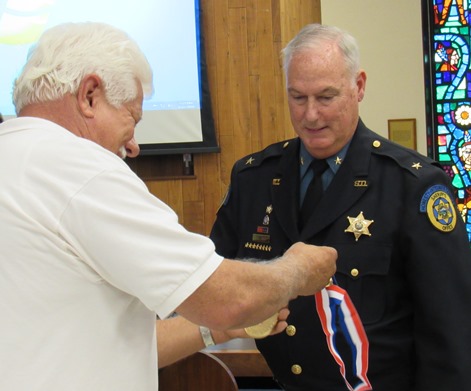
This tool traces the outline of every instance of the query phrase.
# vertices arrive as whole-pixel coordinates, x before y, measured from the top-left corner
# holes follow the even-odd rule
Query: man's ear
[[[82,80],[79,86],[77,94],[77,99],[80,110],[86,118],[93,118],[95,114],[97,102],[104,96],[103,84],[100,78],[97,75],[91,74],[85,76]]]
[[[365,92],[366,84],[366,80],[367,78],[366,73],[364,70],[360,70],[360,71],[357,77],[358,100],[358,102],[361,102],[363,100]]]

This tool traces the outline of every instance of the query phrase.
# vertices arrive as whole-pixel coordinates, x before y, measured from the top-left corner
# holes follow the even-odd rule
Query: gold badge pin
[[[358,241],[359,237],[362,235],[372,236],[368,228],[375,220],[367,220],[361,211],[357,217],[347,217],[350,225],[344,232],[349,232],[353,233],[355,237],[355,241]]]
[[[254,338],[263,338],[267,336],[271,333],[273,329],[276,325],[278,320],[278,313],[276,313],[264,321],[258,324],[251,326],[247,327],[244,329],[248,336]]]

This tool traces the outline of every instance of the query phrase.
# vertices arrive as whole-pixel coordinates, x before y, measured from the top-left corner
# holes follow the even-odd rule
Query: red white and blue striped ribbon
[[[373,389],[367,377],[368,363],[368,350],[369,344],[366,334],[359,316],[347,292],[337,285],[330,285],[315,294],[316,306],[327,341],[328,346],[331,353],[340,368],[341,373],[344,378],[346,384],[350,391],[368,391]],[[343,360],[336,347],[336,334],[342,333],[350,348],[353,357],[352,364],[352,368],[346,368]],[[351,371],[348,377],[350,380],[354,377],[357,379],[352,386],[347,379],[347,371]]]

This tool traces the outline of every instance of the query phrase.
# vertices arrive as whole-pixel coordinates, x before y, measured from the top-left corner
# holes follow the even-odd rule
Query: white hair
[[[108,102],[116,107],[135,98],[138,92],[137,83],[141,83],[145,97],[153,95],[152,70],[145,56],[135,42],[124,32],[112,26],[102,23],[87,22],[85,23],[67,23],[56,26],[44,32],[37,43],[30,49],[26,63],[20,75],[15,81],[13,91],[13,101],[17,114],[24,106],[34,103],[40,103],[59,99],[68,93],[75,94],[84,76],[90,74],[96,74],[103,82]]]
[[[286,75],[293,55],[303,50],[315,48],[321,43],[328,42],[335,42],[343,55],[347,67],[354,80],[360,68],[360,57],[359,48],[356,39],[347,32],[342,30],[338,27],[318,24],[308,24],[300,30],[298,34],[292,39],[282,51],[283,59],[283,68]]]

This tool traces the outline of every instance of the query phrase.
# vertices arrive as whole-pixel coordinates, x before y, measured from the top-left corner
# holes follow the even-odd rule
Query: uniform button
[[[353,268],[350,273],[351,273],[351,276],[356,277],[359,275],[359,270],[355,268]]]
[[[378,148],[381,146],[381,142],[379,140],[375,140],[373,143],[373,147]]]
[[[291,369],[292,373],[296,375],[300,375],[302,371],[302,367],[300,365],[296,364],[292,365]]]
[[[296,327],[292,325],[288,325],[290,326],[287,326],[286,330],[286,334],[289,336],[294,336],[296,333]]]

